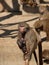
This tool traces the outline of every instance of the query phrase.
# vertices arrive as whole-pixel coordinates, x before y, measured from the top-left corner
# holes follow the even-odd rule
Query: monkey
[[[49,11],[47,9],[48,6],[39,6],[40,17],[38,18],[41,20],[49,19]]]
[[[17,43],[20,49],[22,50],[25,63],[25,65],[29,65],[29,61],[31,60],[32,52],[34,54],[36,62],[37,62],[37,58],[35,50],[37,47],[37,37],[34,31],[29,25],[30,24],[25,23],[27,22],[23,22],[19,24],[18,27],[18,36]]]
[[[22,4],[26,4],[30,6],[34,6],[32,7],[37,6],[36,0],[21,0],[20,1]]]
[[[30,6],[35,7],[37,6],[36,0],[29,0],[28,3]]]
[[[40,12],[44,14],[40,14],[39,20],[34,23],[34,26],[37,32],[38,31],[40,34],[40,31],[45,31],[47,35],[47,40],[49,40],[49,12],[46,7],[48,6],[45,7],[45,6],[40,7],[43,9],[41,9],[42,11]]]
[[[18,27],[18,40],[17,41],[18,41],[18,44],[20,49],[25,46],[26,47],[26,45],[25,45],[25,40],[24,37],[25,37],[25,34],[27,30],[26,29],[29,29],[29,27],[28,24],[25,25],[25,23],[20,23]],[[26,50],[22,49],[23,52],[25,52]],[[20,44],[22,44],[20,45]],[[21,46],[23,46],[21,47]],[[24,25],[25,25],[25,26]],[[20,43],[19,43],[20,42]]]
[[[47,34],[45,35],[47,36],[43,35],[46,36],[41,39],[42,40],[41,43],[45,41],[49,41],[49,19],[44,19],[46,20],[39,20],[34,23],[35,28],[36,30],[39,34],[40,36],[40,32],[43,31]],[[46,51],[42,51],[42,58],[48,60],[49,58],[49,53],[48,55],[49,51],[47,49]]]
[[[45,7],[45,10],[42,10],[43,15],[42,13],[41,17],[39,17],[40,19],[34,23],[34,27],[40,36],[40,32],[43,31],[46,33],[46,37],[42,39],[42,43],[44,41],[49,41],[49,12]],[[49,54],[46,53],[45,55],[45,50],[42,55],[42,57],[43,55],[46,59],[48,55],[49,57]]]

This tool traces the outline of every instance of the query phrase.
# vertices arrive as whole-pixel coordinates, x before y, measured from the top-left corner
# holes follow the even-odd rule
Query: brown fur
[[[49,40],[49,11],[45,8],[46,9],[42,8],[45,9],[41,12],[43,12],[43,14],[42,16],[41,14],[39,19],[41,20],[36,21],[34,25],[34,27],[38,29],[39,28],[43,26],[43,32],[44,30],[47,34],[47,40]]]
[[[26,44],[26,51],[27,53],[24,54],[24,58],[26,60],[27,59],[30,60],[31,55],[32,56],[32,51],[34,53],[35,50],[37,46],[37,37],[35,33],[34,30],[32,30],[32,28],[30,28],[27,23],[23,23],[23,24],[21,23],[22,25],[26,26],[25,28],[27,28],[25,36],[24,37],[26,43],[25,44]],[[18,39],[21,39],[22,38],[22,34],[20,33],[20,30],[18,34]],[[19,28],[21,25],[19,25]],[[28,26],[29,28],[27,28]],[[24,24],[25,24],[25,25]],[[21,44],[21,43],[20,44]]]
[[[36,25],[33,26],[38,29],[39,27],[43,26],[43,32],[44,30],[47,34],[47,40],[49,40],[49,19],[45,19],[47,20],[40,20],[35,23]],[[37,23],[38,22],[40,23]],[[39,26],[39,24],[40,24],[40,25]]]
[[[44,59],[49,60],[49,50],[44,50],[42,54],[43,54],[43,58],[46,58]]]
[[[20,0],[24,5],[24,3],[30,6],[36,6],[37,5],[36,0]]]

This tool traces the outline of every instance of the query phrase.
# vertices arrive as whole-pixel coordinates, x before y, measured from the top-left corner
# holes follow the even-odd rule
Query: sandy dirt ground
[[[38,16],[39,18],[39,14],[31,15],[27,16],[29,15],[19,15],[21,16],[17,15],[19,16],[15,15],[11,14],[12,13],[8,13],[4,12],[6,13],[1,13],[0,16],[0,65],[24,65],[23,56],[23,55],[22,51],[18,48],[17,44],[16,40],[17,42],[17,27],[19,22],[22,22],[27,21],[28,24],[32,27],[35,21],[39,19],[36,19]],[[42,44],[43,50],[45,49],[49,49],[49,42],[45,42]],[[32,58],[30,62],[30,65],[37,65],[35,61],[34,57],[32,54]],[[49,65],[49,64],[45,63],[42,64],[45,65]],[[38,55],[38,49],[36,51],[37,53],[37,57]],[[34,18],[35,18],[35,20],[33,20]],[[29,22],[28,23],[28,21],[29,21]]]

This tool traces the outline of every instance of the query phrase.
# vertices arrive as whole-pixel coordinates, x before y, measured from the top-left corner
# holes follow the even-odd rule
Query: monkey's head
[[[23,22],[19,24],[18,27],[18,31],[20,31],[22,33],[27,32],[25,31],[29,30],[30,27],[27,23]]]
[[[29,6],[33,7],[37,5],[37,3],[32,0],[20,0],[21,4],[25,5],[29,5]]]

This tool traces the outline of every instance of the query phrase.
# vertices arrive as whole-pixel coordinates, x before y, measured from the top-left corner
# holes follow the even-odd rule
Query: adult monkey
[[[38,47],[39,49],[39,64],[42,65],[43,64],[42,57],[46,59],[49,59],[49,54],[48,50],[44,51],[43,52],[42,54],[42,44],[41,44],[43,41],[48,40],[49,42],[49,19],[45,19],[47,20],[42,20],[36,21],[35,26],[34,24],[35,28],[39,34],[39,36],[42,31],[44,32],[44,36],[41,37],[41,39],[42,41]]]
[[[46,33],[46,35],[45,33],[43,39],[42,37],[42,42],[46,40],[48,40],[49,42],[49,12],[46,8],[45,6],[41,6],[40,12],[42,15],[38,18],[41,20],[36,21],[34,24],[34,26],[37,32],[40,34],[41,31],[42,33],[42,31]],[[47,59],[49,59],[49,52],[47,50],[43,52],[43,57]],[[41,51],[41,53],[42,53],[42,52]],[[40,59],[40,61],[41,61],[41,60]]]
[[[31,28],[30,27],[28,24],[23,22],[24,23],[20,23],[18,27],[18,38],[17,43],[19,47],[23,52],[24,53],[24,57],[25,65],[29,65],[29,62],[31,58],[32,54],[33,53],[35,57],[36,62],[37,62],[37,58],[36,55],[35,50],[37,46],[37,37],[35,31]]]
[[[45,7],[46,6],[41,6],[40,9],[40,14],[41,12],[39,19],[39,20],[34,23],[34,26],[38,33],[40,33],[40,31],[45,31],[47,34],[47,40],[49,40],[49,11],[47,10],[47,6]]]

